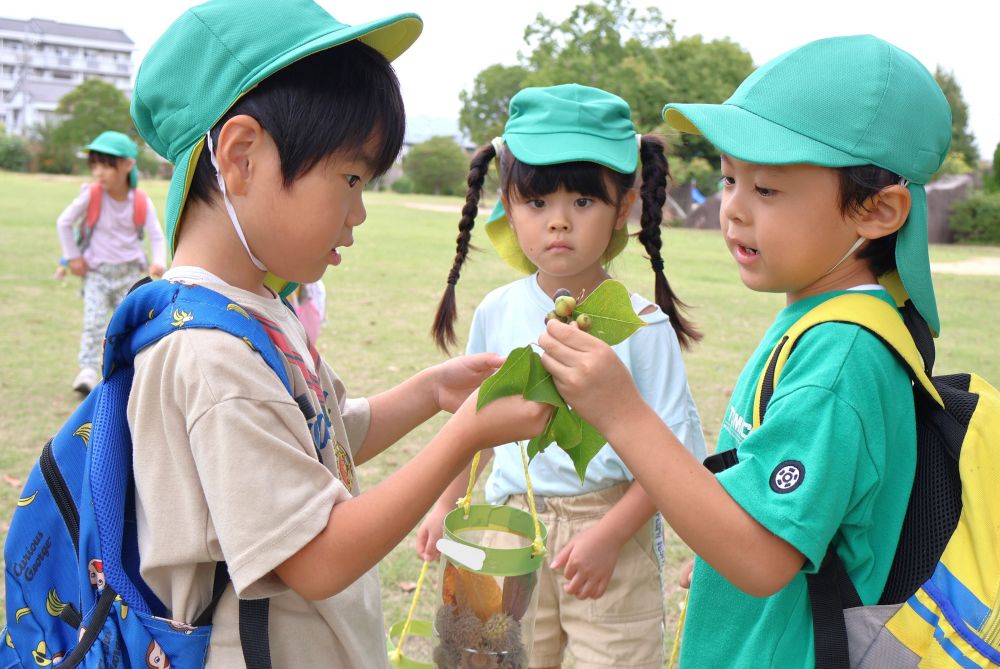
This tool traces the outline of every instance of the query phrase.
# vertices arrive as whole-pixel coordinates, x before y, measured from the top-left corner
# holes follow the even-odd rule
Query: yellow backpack
[[[854,293],[832,298],[810,311],[791,327],[774,348],[758,384],[754,409],[754,426],[759,426],[784,365],[800,336],[817,324],[833,321],[858,324],[879,337],[907,367],[914,382],[918,451],[914,484],[894,560],[879,605],[863,606],[832,546],[819,572],[807,578],[814,619],[817,669],[869,669],[922,667],[947,668],[1000,667],[1000,392],[974,373],[931,377],[934,355],[933,342],[925,327],[907,327],[896,308],[870,294]],[[910,305],[903,308],[904,318],[913,319]]]

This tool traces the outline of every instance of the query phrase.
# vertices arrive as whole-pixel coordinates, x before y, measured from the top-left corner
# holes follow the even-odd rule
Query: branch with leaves
[[[545,430],[530,441],[527,448],[529,458],[533,458],[554,442],[570,456],[582,483],[589,463],[607,441],[600,432],[571,409],[558,392],[551,376],[542,365],[540,356],[530,344],[511,351],[502,367],[484,381],[479,392],[477,410],[493,401],[507,396],[520,395],[529,400],[549,404],[555,408]],[[605,280],[578,305],[573,298],[557,295],[555,312],[548,316],[575,321],[592,335],[611,345],[621,343],[645,324],[633,310],[627,289],[619,281]]]

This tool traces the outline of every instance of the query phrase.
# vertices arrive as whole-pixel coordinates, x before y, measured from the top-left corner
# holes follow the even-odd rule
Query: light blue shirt
[[[665,314],[658,308],[641,318],[648,324],[613,348],[631,373],[642,396],[693,455],[700,460],[705,459],[706,451],[700,420],[688,387],[685,367],[676,335]],[[535,274],[496,289],[488,294],[475,311],[469,337],[467,353],[492,352],[505,356],[512,350],[537,341],[543,330],[545,315],[555,307],[552,300],[538,285]],[[607,443],[590,462],[582,485],[568,454],[552,444],[530,462],[529,470],[535,494],[542,496],[573,496],[607,488],[633,479],[632,473]],[[507,496],[527,492],[520,450],[517,444],[506,444],[495,449],[494,466],[486,485],[486,498],[491,503],[501,504]],[[631,296],[633,309],[638,313],[654,304],[634,293]]]

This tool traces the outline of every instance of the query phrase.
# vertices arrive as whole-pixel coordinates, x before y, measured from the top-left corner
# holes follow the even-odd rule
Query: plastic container
[[[538,596],[537,573],[544,557],[544,551],[538,552],[532,543],[536,536],[535,523],[529,513],[511,507],[490,505],[470,505],[468,517],[461,506],[451,512],[444,520],[444,536],[436,545],[443,555],[440,580],[441,598],[433,626],[433,630],[437,644],[434,650],[434,666],[438,669],[526,669]],[[543,543],[547,530],[539,523],[539,537]]]

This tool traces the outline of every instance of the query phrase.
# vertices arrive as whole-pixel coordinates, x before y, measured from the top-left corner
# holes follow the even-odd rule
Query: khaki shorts
[[[561,666],[567,649],[574,658],[576,669],[660,669],[663,663],[664,603],[660,561],[656,547],[656,516],[622,546],[616,568],[602,598],[581,600],[564,592],[565,579],[562,572],[550,569],[550,562],[574,536],[596,524],[624,494],[631,483],[624,483],[607,489],[572,497],[537,498],[538,515],[548,530],[548,556],[539,571],[539,595],[529,667]],[[510,496],[505,504],[528,511],[527,495]]]

